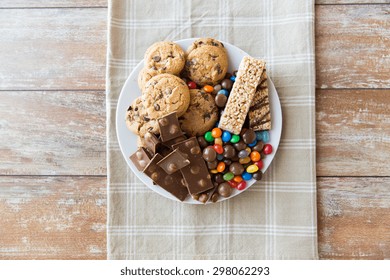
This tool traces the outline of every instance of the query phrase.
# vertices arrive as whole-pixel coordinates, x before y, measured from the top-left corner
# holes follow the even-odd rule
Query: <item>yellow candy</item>
[[[258,171],[259,170],[258,166],[253,164],[253,165],[248,166],[246,170],[248,173],[254,173]]]
[[[217,169],[213,169],[209,171],[213,174],[217,174],[218,172],[218,170]]]
[[[217,144],[223,146],[223,142],[221,137],[216,138],[214,140],[214,144]]]
[[[252,148],[248,147],[244,149],[247,151],[248,151],[249,155],[251,153],[251,149]]]
[[[249,163],[251,161],[250,157],[244,157],[246,158],[241,158],[239,159],[239,163],[244,165],[245,164]]]

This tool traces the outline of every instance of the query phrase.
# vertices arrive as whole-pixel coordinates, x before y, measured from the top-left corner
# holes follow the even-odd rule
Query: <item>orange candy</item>
[[[260,153],[256,151],[252,151],[250,155],[250,159],[254,162],[255,162],[259,161],[261,157]]]
[[[213,128],[211,132],[211,134],[214,138],[218,138],[221,137],[222,133],[222,130],[219,128]]]
[[[225,169],[225,163],[223,162],[219,162],[216,169],[217,169],[218,172],[223,172]]]
[[[235,182],[239,183],[243,181],[243,178],[242,177],[238,175],[239,176],[235,176],[233,179]]]
[[[214,91],[214,87],[209,85],[205,85],[203,88],[205,92],[210,93],[212,93]]]

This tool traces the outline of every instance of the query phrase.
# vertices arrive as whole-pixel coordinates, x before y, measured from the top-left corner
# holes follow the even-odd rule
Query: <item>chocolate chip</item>
[[[154,56],[153,59],[155,62],[159,62],[161,59],[161,57],[159,56]]]
[[[127,110],[128,111],[132,110],[132,106],[130,105]]]
[[[160,108],[159,104],[155,103],[154,105],[154,109],[157,111],[161,110],[160,109]]]
[[[150,122],[150,118],[149,118],[145,116],[143,116],[144,121],[148,122],[149,120]]]

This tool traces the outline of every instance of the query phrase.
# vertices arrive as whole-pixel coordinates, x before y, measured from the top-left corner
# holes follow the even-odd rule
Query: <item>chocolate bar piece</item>
[[[171,146],[187,139],[188,138],[184,135],[182,135],[178,137],[168,141],[164,142],[164,146],[165,145],[169,147],[173,147]]]
[[[148,176],[158,185],[170,193],[181,201],[185,200],[188,194],[188,190],[182,175],[180,172],[176,172],[170,175],[165,172],[157,163],[163,159],[163,158],[160,154],[156,154],[150,161],[148,165],[144,168],[144,173]]]
[[[175,149],[179,149],[180,152],[186,154],[191,164],[186,166],[180,170],[187,184],[187,187],[191,195],[198,194],[206,191],[214,187],[207,167],[202,155],[201,149],[195,136],[190,138],[172,146]]]
[[[150,161],[150,159],[149,155],[146,150],[147,149],[140,147],[142,148],[138,148],[138,150],[130,156],[130,159],[134,164],[139,171],[143,171],[143,170],[147,165]]]
[[[151,132],[147,132],[144,137],[144,141],[146,148],[150,150],[153,154],[157,153],[158,150],[161,145],[161,141],[152,133]]]
[[[184,167],[190,164],[190,162],[180,151],[176,149],[156,164],[161,167],[167,174],[172,174]]]
[[[160,135],[162,142],[166,142],[175,138],[182,136],[183,134],[182,130],[181,130],[179,122],[175,111],[158,119],[158,123],[160,131]]]
[[[265,67],[262,75],[260,83],[258,86],[248,114],[249,120],[249,126],[253,131],[267,130],[271,129],[271,119],[269,98],[268,89],[267,76]]]
[[[243,126],[258,85],[266,62],[247,56],[245,56],[242,60],[239,67],[235,81],[223,113],[219,122],[219,128],[229,131],[235,134],[239,134]]]

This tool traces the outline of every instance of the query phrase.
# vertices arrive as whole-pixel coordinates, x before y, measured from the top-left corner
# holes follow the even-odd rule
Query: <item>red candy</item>
[[[237,188],[239,184],[240,183],[238,183],[232,179],[233,180],[228,181],[229,185],[233,188]]]
[[[213,145],[213,147],[216,152],[216,153],[221,154],[223,154],[224,150],[222,146],[218,144],[214,144],[216,145]]]
[[[269,144],[265,144],[263,148],[263,150],[264,154],[265,154],[267,155],[272,153],[272,146]]]
[[[196,83],[192,81],[189,81],[187,84],[190,89],[196,89],[197,87]]]
[[[257,166],[258,166],[259,170],[263,168],[264,165],[262,160],[260,160],[256,162],[253,163]]]
[[[244,181],[242,181],[238,184],[236,188],[239,190],[244,190],[246,187],[246,181],[242,180]]]

